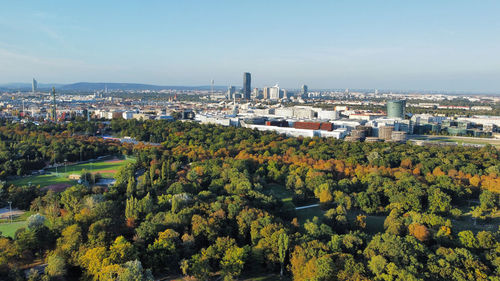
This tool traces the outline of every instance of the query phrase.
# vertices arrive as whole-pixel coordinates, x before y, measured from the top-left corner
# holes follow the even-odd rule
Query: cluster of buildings
[[[243,75],[243,86],[241,91],[237,91],[235,86],[229,86],[225,95],[224,98],[230,100],[261,100],[278,101],[282,99],[287,99],[293,97],[292,93],[287,91],[286,89],[282,88],[277,84],[273,86],[269,87],[263,87],[262,89],[256,88],[251,89],[251,74],[246,71]],[[308,88],[307,85],[303,85],[301,91],[300,97],[307,95]]]
[[[195,118],[198,122],[232,126],[238,126],[265,131],[272,131],[290,136],[314,137],[312,136],[342,138],[351,141],[362,141],[373,142],[382,141],[405,142],[410,135],[429,134],[443,134],[482,137],[490,136],[499,130],[500,117],[484,116],[462,117],[449,117],[427,114],[417,114],[411,115],[406,113],[407,100],[388,100],[386,104],[386,112],[376,112],[356,110],[350,110],[348,106],[337,106],[333,108],[326,108],[310,106],[297,106],[283,107],[279,105],[253,106],[249,103],[238,105],[234,104],[233,109],[227,112],[198,112]]]
[[[232,111],[219,114],[200,112],[195,116],[195,120],[204,123],[217,124],[227,126],[238,126],[265,131],[272,131],[290,136],[318,137],[331,137],[339,139],[346,138],[350,140],[364,140],[373,141],[377,140],[394,141],[405,141],[407,133],[412,133],[413,128],[411,120],[405,119],[405,101],[400,100],[388,101],[388,115],[374,115],[378,118],[356,118],[355,114],[347,115],[348,107],[339,107],[331,109],[309,106],[294,106],[290,107],[272,106],[260,108],[244,104],[238,107],[235,105]]]
[[[0,94],[0,117],[58,121],[70,120],[75,116],[81,116],[85,118],[110,119],[165,120],[183,119],[226,126],[239,126],[264,131],[272,131],[290,136],[318,137],[330,137],[352,141],[378,142],[382,141],[405,142],[409,136],[428,134],[442,134],[487,137],[496,135],[500,127],[500,116],[486,116],[478,115],[449,117],[437,114],[407,114],[407,107],[418,107],[432,109],[454,109],[468,111],[480,110],[485,111],[492,110],[492,105],[480,105],[494,99],[494,104],[500,102],[500,98],[487,96],[473,97],[465,97],[477,104],[472,106],[449,105],[449,97],[445,95],[418,95],[394,95],[390,93],[361,93],[349,91],[311,92],[306,85],[295,91],[288,91],[277,85],[260,89],[251,88],[251,74],[245,71],[241,90],[231,85],[220,100],[212,99],[214,95],[213,88],[210,92],[199,90],[167,90],[151,93],[157,97],[169,93],[169,99],[146,99],[129,97],[127,92],[116,95],[108,94],[107,90],[87,94],[77,93],[42,93],[37,91],[38,83],[33,78],[31,94],[7,92]],[[191,101],[177,101],[177,93],[200,98]],[[351,109],[359,106],[374,106],[385,110],[369,110]],[[315,99],[334,95],[336,99]],[[301,100],[307,101],[311,105],[304,105]],[[149,91],[141,93],[149,96]]]

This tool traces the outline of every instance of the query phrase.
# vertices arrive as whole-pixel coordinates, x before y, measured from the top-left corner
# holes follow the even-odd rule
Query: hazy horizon
[[[395,94],[404,93],[427,94],[427,93],[444,94],[456,94],[463,95],[467,94],[490,95],[500,95],[500,91],[478,91],[456,90],[446,90],[424,89],[409,89],[387,88],[347,88],[337,87],[315,88],[308,87],[310,91],[333,91],[335,90],[342,91],[347,89],[353,91],[372,91],[376,90],[380,93],[384,93],[391,92]],[[113,82],[91,81],[84,81],[65,83],[59,83],[41,82],[37,80],[38,88],[47,90],[54,86],[57,87],[65,86],[82,83],[99,84],[131,84],[146,85],[158,87],[166,87],[166,89],[169,87],[201,88],[210,87],[210,84],[196,84],[192,85],[180,84],[165,85],[145,83],[127,82]],[[3,87],[7,89],[22,89],[31,92],[32,83],[24,82],[9,82],[7,83],[0,83],[0,87]],[[235,86],[237,90],[243,87],[240,85],[232,85],[214,84],[215,87],[219,92],[223,86],[225,91],[227,89],[224,87]],[[279,87],[290,90],[300,90],[301,87]],[[22,85],[22,87],[16,87],[13,85]],[[275,85],[266,85],[265,87],[270,87]]]
[[[105,83],[133,83],[176,86],[195,86],[208,85],[213,78],[216,85],[242,85],[242,72],[252,72],[252,87],[272,86],[277,83],[286,88],[296,88],[305,83],[312,89],[332,89],[341,88],[500,93],[500,36],[500,20],[496,17],[500,6],[499,1],[425,1],[413,2],[391,1],[262,1],[244,2],[226,1],[206,2],[184,1],[135,3],[86,1],[81,3],[61,1],[18,1],[5,3],[0,15],[0,30],[3,35],[0,41],[0,84],[29,83],[34,76],[40,83],[68,84],[80,82]]]

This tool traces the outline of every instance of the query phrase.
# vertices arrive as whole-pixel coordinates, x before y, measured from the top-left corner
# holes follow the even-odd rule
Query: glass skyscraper
[[[251,74],[247,72],[244,72],[243,75],[243,98],[247,100],[250,100],[251,96]]]
[[[33,78],[32,83],[32,91],[34,94],[37,90],[38,86],[37,80],[34,79],[36,78]]]

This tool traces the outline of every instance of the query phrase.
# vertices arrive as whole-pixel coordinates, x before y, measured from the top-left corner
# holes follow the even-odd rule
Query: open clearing
[[[21,185],[34,185],[42,187],[50,187],[52,189],[59,190],[77,183],[77,180],[70,180],[67,176],[74,174],[80,175],[83,169],[87,170],[88,172],[101,174],[105,178],[113,178],[115,173],[123,166],[124,166],[128,163],[135,161],[133,158],[118,159],[112,158],[114,159],[80,164],[71,165],[58,167],[56,172],[56,167],[44,170],[49,174],[28,176],[7,182],[8,184]]]
[[[77,180],[70,180],[68,177],[73,174],[81,174],[82,170],[84,169],[92,173],[99,173],[105,178],[113,178],[115,173],[123,166],[136,160],[132,158],[128,158],[120,159],[114,158],[110,160],[102,160],[90,163],[85,163],[58,167],[56,172],[56,168],[45,169],[47,174],[27,176],[14,180],[8,182],[8,184],[19,185],[34,185],[46,189],[50,189],[56,191],[62,191],[66,188],[77,183]],[[3,236],[13,237],[16,231],[20,228],[25,227],[27,223],[26,219],[32,213],[20,211],[16,213],[13,209],[13,222],[9,223],[9,217],[6,212],[0,219],[0,230]]]
[[[407,138],[418,140],[424,140],[434,142],[455,142],[460,145],[467,144],[478,144],[483,145],[490,144],[496,147],[496,148],[500,148],[500,139],[486,138],[467,137],[459,136],[451,136],[429,135],[411,135]]]
[[[15,233],[18,229],[26,226],[27,222],[25,221],[17,221],[19,222],[7,223],[1,223],[0,226],[0,231],[2,234],[2,236],[10,237],[13,238]]]
[[[263,275],[255,274],[256,275],[245,277],[247,276],[242,276],[238,279],[244,281],[271,281],[280,280],[287,281],[292,280],[287,276],[283,276],[283,278],[281,279],[279,274],[267,274]]]
[[[308,208],[296,210],[297,217],[300,224],[304,224],[308,219],[312,220],[315,216],[321,219],[324,215],[326,211],[323,211],[319,205],[315,207]]]
[[[270,183],[265,186],[266,194],[268,195],[272,195],[284,202],[292,202],[293,191],[287,190],[284,186],[274,183]]]
[[[281,279],[279,274],[266,273],[264,274],[256,272],[250,272],[239,277],[237,280],[244,281],[277,281],[275,280],[290,281],[290,277],[286,276],[286,275],[282,277]],[[157,280],[165,281],[169,280],[174,281],[194,280],[190,278],[178,277],[164,277]],[[216,279],[213,280],[222,280],[220,277]]]

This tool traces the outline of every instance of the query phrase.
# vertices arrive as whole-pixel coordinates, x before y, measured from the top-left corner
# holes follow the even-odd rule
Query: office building
[[[227,99],[233,99],[234,97],[235,92],[236,90],[234,86],[229,86],[227,92],[227,96],[226,94]]]
[[[392,134],[394,130],[394,126],[383,126],[379,128],[379,136],[378,134],[379,139],[387,140],[391,140],[392,138]]]
[[[280,97],[283,98],[289,98],[288,95],[288,91],[286,89],[282,89],[280,93]]]
[[[387,117],[390,118],[400,118],[404,119],[405,115],[406,100],[389,100],[387,103]]]
[[[308,86],[306,85],[302,85],[301,94],[301,95],[303,98],[307,98],[308,92]]]
[[[247,72],[243,73],[243,98],[247,100],[250,100],[251,96],[251,74]]]
[[[33,77],[32,84],[32,91],[34,94],[37,90],[38,85],[37,80],[36,81]]]
[[[339,119],[340,115],[338,111],[322,110],[318,111],[317,112],[317,117],[318,119],[333,120]]]
[[[263,99],[270,99],[270,88],[268,87],[264,87],[263,90]]]
[[[280,99],[280,89],[278,85],[273,86],[275,87],[270,87],[269,90],[269,99],[273,100],[277,100]]]
[[[258,99],[259,97],[259,90],[258,88],[254,88],[252,92],[251,97],[253,99]]]
[[[403,131],[393,131],[391,135],[392,140],[396,142],[405,142],[407,139],[407,133]]]

